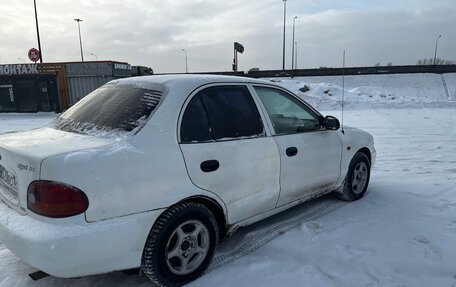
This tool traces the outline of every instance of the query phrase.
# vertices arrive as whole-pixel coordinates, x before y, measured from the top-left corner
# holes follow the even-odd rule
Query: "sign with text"
[[[14,75],[33,74],[38,74],[39,72],[37,68],[37,64],[14,64],[12,65],[0,65],[0,75]]]
[[[132,70],[131,65],[127,64],[119,63],[114,63],[114,69],[119,70]]]

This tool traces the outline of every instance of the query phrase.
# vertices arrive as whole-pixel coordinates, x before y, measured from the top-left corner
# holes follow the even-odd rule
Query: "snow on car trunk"
[[[49,157],[60,154],[88,149],[109,144],[117,140],[114,138],[105,138],[83,135],[61,131],[51,128],[42,128],[26,132],[10,133],[0,136],[0,199],[12,208],[21,214],[25,214],[27,206],[27,188],[32,181],[40,179],[40,167],[43,160]]]

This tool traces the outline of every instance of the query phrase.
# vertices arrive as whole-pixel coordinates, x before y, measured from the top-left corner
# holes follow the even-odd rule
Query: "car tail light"
[[[39,180],[31,183],[28,188],[27,195],[27,205],[29,210],[33,212],[47,217],[58,218],[69,217],[83,213],[88,209],[89,204],[87,196],[79,189],[73,186],[58,182]]]

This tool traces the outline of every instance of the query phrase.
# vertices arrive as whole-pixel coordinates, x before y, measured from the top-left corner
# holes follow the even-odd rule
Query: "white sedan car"
[[[173,286],[185,284],[200,276],[211,262],[216,244],[240,227],[253,223],[310,199],[332,192],[345,200],[357,200],[365,194],[375,156],[373,137],[364,131],[346,127],[339,129],[339,120],[330,116],[324,117],[301,99],[285,89],[267,81],[236,77],[197,75],[176,75],[133,78],[113,81],[94,91],[46,127],[29,131],[0,135],[0,241],[22,260],[51,275],[59,277],[76,277],[141,267],[142,272],[159,286]]]

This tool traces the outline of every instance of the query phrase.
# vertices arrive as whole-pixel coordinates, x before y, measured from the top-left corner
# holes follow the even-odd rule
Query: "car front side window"
[[[267,112],[273,126],[276,135],[293,134],[318,130],[320,129],[320,121],[318,115],[313,112],[307,107],[283,91],[272,88],[260,86],[255,86],[254,88],[263,104]]]

